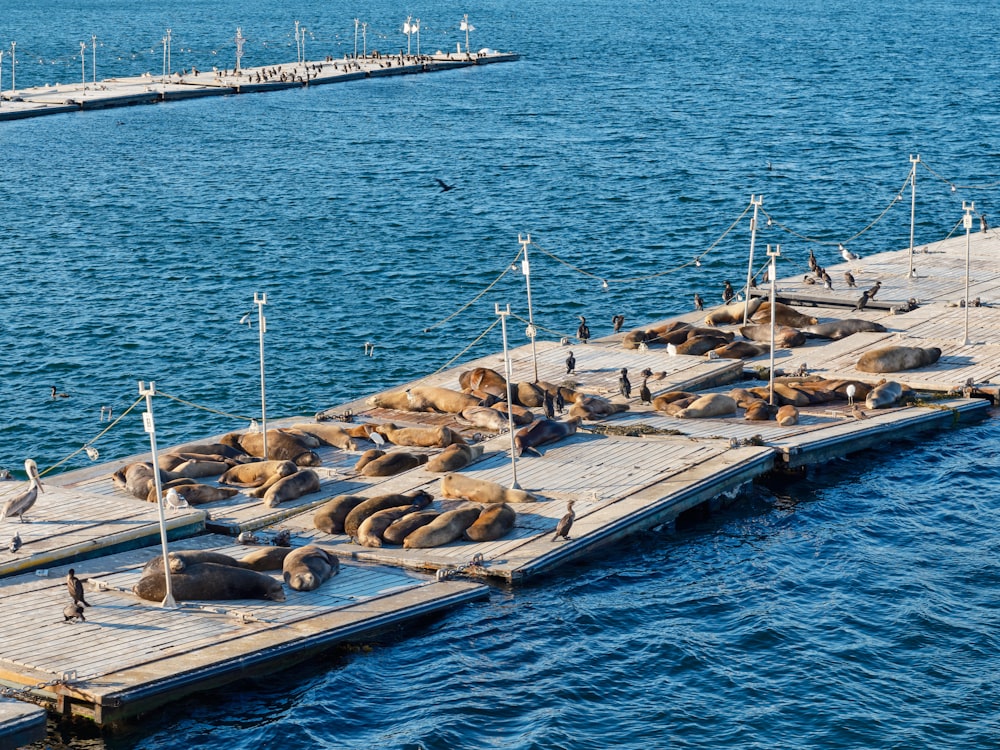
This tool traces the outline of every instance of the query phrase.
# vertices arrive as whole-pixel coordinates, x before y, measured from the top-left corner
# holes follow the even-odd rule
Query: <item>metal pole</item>
[[[241,72],[241,59],[243,55],[243,48],[245,40],[242,34],[241,27],[238,27],[235,39],[236,47],[236,65],[234,73],[238,77]]]
[[[512,411],[512,393],[511,388],[512,370],[508,352],[506,319],[510,314],[510,307],[508,303],[506,309],[501,311],[499,304],[495,302],[495,313],[501,317],[504,353],[505,373],[507,391],[508,421],[510,440],[510,447],[512,466],[512,489],[520,489],[517,481],[514,425]]]
[[[536,340],[537,330],[533,323],[533,312],[530,279],[530,266],[528,254],[528,247],[531,242],[530,233],[523,240],[519,233],[518,241],[521,245],[524,256],[522,263],[522,271],[526,279],[528,311],[529,313],[529,324],[526,333],[531,340],[534,375],[534,383],[539,381],[538,371],[536,349]]]
[[[85,67],[85,49],[86,45],[85,42],[80,42],[81,58],[81,64],[82,82],[83,90],[86,90]]]
[[[748,313],[750,294],[750,290],[753,272],[753,266],[758,210],[762,203],[762,195],[755,196],[751,194],[751,203],[755,209],[751,221],[751,235],[748,266],[747,279],[745,290],[745,298],[743,322],[744,326],[748,324]]]
[[[138,381],[139,393],[146,398],[146,411],[143,415],[144,430],[150,435],[151,455],[158,509],[165,582],[165,597],[162,602],[162,606],[166,608],[177,608],[172,592],[171,577],[168,555],[168,546],[164,507],[164,500],[162,496],[162,488],[158,463],[156,439],[152,403],[152,397],[155,393],[155,383],[151,381],[147,389],[143,381]]]
[[[411,34],[412,30],[411,23],[412,16],[409,16],[404,24],[404,32],[406,33],[408,41],[407,52],[407,56],[409,57],[411,53]]]
[[[166,31],[166,56],[167,74],[169,77],[172,73],[172,63],[171,59],[172,43],[172,29],[168,28]]]
[[[12,88],[12,93],[16,92],[16,41],[12,41],[11,46],[11,64],[12,68],[11,72]]]
[[[0,94],[2,94],[2,69],[3,71],[2,62],[3,56],[5,51],[0,50]],[[2,96],[0,96],[0,104],[2,104]]]
[[[770,298],[771,309],[770,324],[770,355],[769,378],[769,405],[774,406],[774,347],[776,314],[776,260],[780,255],[780,245],[775,245],[772,253],[771,245],[768,244],[766,252],[771,261],[770,268],[770,279],[771,283]]]
[[[96,35],[92,35],[92,72],[94,88],[96,89]]]
[[[267,297],[266,293],[259,295],[255,291],[254,296],[254,302],[258,307],[259,352],[262,414],[263,457],[266,461],[268,457],[266,412],[265,367],[264,348],[264,335],[266,331],[266,320],[264,312],[264,307],[267,302]]]
[[[367,59],[367,47],[366,36],[367,22],[363,22],[362,25],[363,52],[363,59]]]
[[[415,29],[417,37],[417,56],[420,57],[420,19],[416,19],[415,25]]]
[[[295,38],[297,50],[297,63],[302,61],[301,47],[300,40],[300,33],[299,29],[300,23],[297,19],[294,23],[295,23]]]
[[[916,166],[920,161],[919,153],[915,158],[911,155],[909,158],[912,165],[910,178],[911,188],[911,221],[910,234],[909,265],[908,278],[913,278],[915,274],[913,266],[915,218],[915,188]]]
[[[359,18],[354,18],[355,28],[354,53],[354,59],[357,59],[358,35]]]
[[[972,215],[975,209],[975,205],[974,201],[970,202],[963,201],[963,210],[966,214],[963,218],[963,223],[966,230],[967,241],[966,254],[965,297],[965,330],[964,345],[968,347],[971,343],[969,336],[969,315],[970,301],[969,297],[970,275],[970,234],[973,222]]]

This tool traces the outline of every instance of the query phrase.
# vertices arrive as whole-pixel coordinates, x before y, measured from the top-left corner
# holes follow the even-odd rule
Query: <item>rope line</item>
[[[494,328],[501,322],[501,318],[498,317],[492,324],[485,329],[482,333],[460,352],[454,357],[443,365],[437,370],[430,374],[432,376],[438,374],[448,368],[481,340]]]
[[[100,432],[91,440],[86,443],[82,447],[71,453],[63,459],[55,464],[40,472],[39,476],[44,476],[65,463],[80,453],[84,451],[114,427],[140,403],[145,399],[141,395],[137,400],[130,405],[118,418],[108,424],[108,426]]]
[[[488,292],[509,272],[521,256],[523,250],[519,249],[513,260],[507,264],[504,269],[494,281],[467,303],[445,318],[423,329],[425,333],[448,322],[466,310],[485,295]]]
[[[250,422],[255,421],[256,417],[249,417],[230,413],[199,405],[160,391],[156,391],[156,394],[178,402],[187,406],[230,418]]]
[[[919,162],[929,172],[934,176],[952,188],[952,190],[963,189],[971,189],[975,190],[988,189],[1000,187],[1000,181],[986,184],[975,184],[965,185],[956,183],[946,178],[934,170],[923,161]]]
[[[571,338],[575,336],[575,334],[567,334],[542,326],[537,323],[533,323],[536,329],[558,336],[560,339],[565,338]],[[528,325],[532,325],[530,321],[512,312],[510,316]]]

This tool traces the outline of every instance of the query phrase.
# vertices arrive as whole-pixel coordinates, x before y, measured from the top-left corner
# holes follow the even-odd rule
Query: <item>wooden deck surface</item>
[[[24,702],[10,699],[0,698],[0,750],[14,750],[25,745],[43,740],[46,735],[46,713],[43,708]]]

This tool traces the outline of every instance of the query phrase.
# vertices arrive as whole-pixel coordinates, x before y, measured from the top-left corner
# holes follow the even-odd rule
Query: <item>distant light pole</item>
[[[362,26],[363,50],[363,58],[367,60],[366,32],[368,23],[363,21]]]
[[[96,35],[92,35],[92,72],[94,88],[96,89]]]
[[[357,59],[358,43],[358,35],[359,19],[355,17],[354,21],[355,27],[354,54],[354,59]]]
[[[966,212],[963,220],[963,224],[966,231],[967,240],[966,247],[966,264],[965,287],[965,330],[964,345],[968,347],[971,343],[969,336],[969,315],[970,301],[969,297],[970,277],[970,234],[973,222],[972,215],[975,210],[975,205],[974,201],[969,202],[963,201],[962,209]]]
[[[294,23],[295,23],[295,37],[297,52],[297,63],[302,61],[301,47],[300,36],[300,23],[297,19]]]
[[[411,52],[411,38],[412,30],[411,22],[412,16],[408,16],[403,26],[403,32],[406,34],[408,43],[407,50],[407,56],[410,56]]]
[[[172,75],[172,62],[171,58],[172,46],[172,29],[168,28],[166,31],[166,68],[168,76]]]
[[[162,51],[162,61],[161,84],[165,84],[167,73],[167,40],[166,36],[161,37]]]
[[[304,27],[302,27],[300,37],[301,35],[301,50],[302,64],[304,65],[306,61],[306,33],[307,29]]]
[[[259,352],[262,420],[263,446],[263,459],[268,460],[266,409],[265,367],[264,346],[264,335],[266,331],[266,318],[264,312],[264,307],[267,303],[267,293],[258,294],[254,292],[254,302],[257,306],[257,317],[259,336]],[[253,326],[250,320],[251,313],[244,315],[240,322]]]
[[[420,57],[420,20],[416,19],[414,23],[414,27],[413,29],[416,34],[417,38],[417,56]]]
[[[516,471],[516,459],[511,387],[512,371],[508,349],[506,319],[510,314],[510,307],[508,303],[505,310],[500,309],[499,303],[495,303],[495,314],[501,317],[503,341],[505,372],[507,395],[507,403],[508,421],[512,467],[512,489],[519,489]]]
[[[537,330],[533,323],[533,312],[530,279],[530,266],[528,254],[528,247],[531,242],[530,233],[523,240],[519,233],[517,241],[521,244],[524,257],[522,261],[522,271],[526,281],[528,310],[529,314],[529,324],[526,330],[526,334],[531,339],[534,374],[534,382],[539,382],[536,349],[536,340]]]
[[[748,315],[751,285],[753,274],[753,268],[755,241],[757,226],[758,209],[762,204],[762,194],[755,197],[752,193],[751,198],[751,203],[754,207],[754,211],[751,221],[751,235],[747,279],[745,293],[745,300],[743,322],[744,326],[748,324]]]
[[[770,298],[771,315],[770,320],[770,356],[769,379],[769,404],[774,406],[774,350],[776,311],[776,260],[780,255],[780,245],[775,245],[773,252],[770,244],[768,243],[766,253],[771,260],[770,267],[770,279],[771,283]]]
[[[83,90],[87,89],[86,85],[85,68],[85,56],[86,42],[80,42],[81,62],[81,70],[82,84]]]
[[[2,73],[3,69],[2,62],[3,56],[5,52],[4,50],[0,50],[0,94],[2,94]],[[2,96],[0,96],[0,105],[2,105]]]
[[[11,69],[12,89],[11,88],[12,95],[16,90],[16,41],[11,41]]]
[[[910,156],[910,161],[912,165],[910,177],[911,191],[911,221],[910,234],[909,265],[908,278],[913,278],[915,274],[913,266],[914,244],[915,216],[915,189],[916,167],[920,160],[919,153],[916,157]]]
[[[138,381],[139,393],[146,398],[146,410],[143,414],[143,422],[145,431],[150,435],[151,456],[159,519],[165,583],[165,597],[162,602],[162,606],[166,608],[176,608],[176,603],[172,594],[171,575],[168,554],[168,548],[166,524],[164,510],[164,502],[157,453],[156,439],[152,403],[152,397],[155,393],[155,383],[151,381],[147,389],[143,381]]]
[[[468,56],[469,50],[469,32],[476,29],[468,22],[468,15],[464,13],[463,19],[460,25],[460,29],[465,31],[466,35],[466,52]]]

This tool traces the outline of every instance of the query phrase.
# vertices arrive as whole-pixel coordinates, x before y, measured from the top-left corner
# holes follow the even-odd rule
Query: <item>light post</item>
[[[368,23],[363,21],[362,26],[363,52],[363,59],[367,59],[366,33]]]
[[[416,19],[414,23],[414,31],[417,37],[417,56],[420,57],[420,20]]]
[[[16,90],[16,41],[11,41],[11,73],[12,87],[11,91],[13,95]]]
[[[295,22],[295,37],[297,52],[297,63],[302,61],[301,47],[300,36],[300,23],[297,19]]]
[[[403,32],[406,34],[408,43],[407,50],[407,56],[410,56],[411,52],[411,35],[412,29],[411,22],[412,16],[408,16],[403,26]]]
[[[264,335],[266,331],[266,318],[264,312],[264,307],[267,303],[267,297],[266,293],[259,294],[254,292],[254,302],[257,306],[257,315],[259,338],[259,352],[262,418],[263,450],[264,461],[268,458],[266,411],[265,366],[264,345]],[[247,313],[240,322],[245,322],[252,327],[250,319],[251,313]]]
[[[168,77],[172,74],[172,62],[171,58],[172,46],[172,29],[168,28],[166,31],[166,68]]]
[[[533,365],[534,371],[534,382],[539,382],[536,349],[536,340],[537,330],[533,323],[533,312],[530,279],[530,266],[528,254],[528,247],[531,242],[530,233],[523,239],[519,233],[518,242],[521,244],[524,257],[522,261],[522,271],[526,281],[528,310],[529,314],[529,324],[526,330],[526,334],[531,340]]]
[[[3,69],[2,62],[3,56],[5,52],[4,50],[0,50],[0,105],[2,105],[2,73]]]
[[[147,389],[143,381],[138,381],[139,393],[146,398],[146,410],[143,414],[144,429],[150,435],[151,455],[159,519],[165,583],[165,597],[161,604],[165,608],[177,608],[172,592],[166,525],[164,510],[164,502],[158,461],[154,419],[152,405],[152,397],[155,393],[155,383],[151,381]]]
[[[167,55],[166,51],[167,47],[167,38],[165,36],[161,38],[162,50],[162,62],[161,83],[161,87],[165,84],[166,80],[167,62]]]
[[[93,87],[96,91],[96,35],[92,35],[92,77]]]
[[[473,26],[468,22],[468,15],[464,13],[463,19],[460,25],[460,29],[465,31],[466,35],[466,52],[468,56],[469,50],[469,32],[475,30]]]
[[[246,40],[245,39],[242,34],[241,27],[238,26],[235,39],[236,49],[236,58],[235,75],[238,77],[241,71],[241,59],[243,55],[243,47]]]
[[[914,244],[915,214],[915,189],[916,167],[920,160],[919,153],[916,157],[910,156],[909,158],[912,165],[910,177],[911,191],[911,219],[910,234],[909,265],[908,278],[913,278],[915,274],[913,266]]]
[[[753,268],[755,241],[757,226],[758,209],[762,204],[762,194],[755,197],[752,193],[751,198],[751,203],[754,207],[754,211],[751,221],[751,235],[748,266],[747,279],[745,290],[745,300],[743,322],[744,326],[748,324],[748,314]]]
[[[357,60],[358,40],[358,35],[359,19],[355,17],[354,21],[355,27],[354,54],[354,59]]]
[[[306,43],[306,33],[307,29],[304,27],[302,27],[301,32],[301,50],[302,64],[304,65],[306,61],[306,51],[305,47]]]
[[[771,260],[770,267],[770,279],[771,283],[770,298],[771,315],[770,318],[770,355],[769,378],[769,405],[774,406],[774,352],[775,348],[774,344],[775,334],[776,310],[776,260],[780,255],[780,245],[775,245],[773,252],[770,244],[768,243],[766,253]]]
[[[510,447],[512,466],[512,489],[519,489],[516,472],[516,461],[511,384],[512,376],[511,365],[508,352],[506,319],[510,314],[510,307],[508,303],[505,310],[500,309],[499,303],[495,303],[495,314],[501,317],[504,354],[505,375],[507,392],[508,425],[510,438]]]
[[[966,212],[963,220],[963,224],[966,231],[967,240],[966,247],[965,301],[965,329],[964,346],[969,346],[971,343],[969,336],[969,315],[970,301],[969,297],[970,275],[970,234],[973,222],[972,215],[975,210],[975,205],[974,201],[969,202],[963,201],[962,209]]]
[[[84,92],[87,88],[86,86],[85,69],[85,56],[86,42],[80,42],[81,62],[81,81]]]

